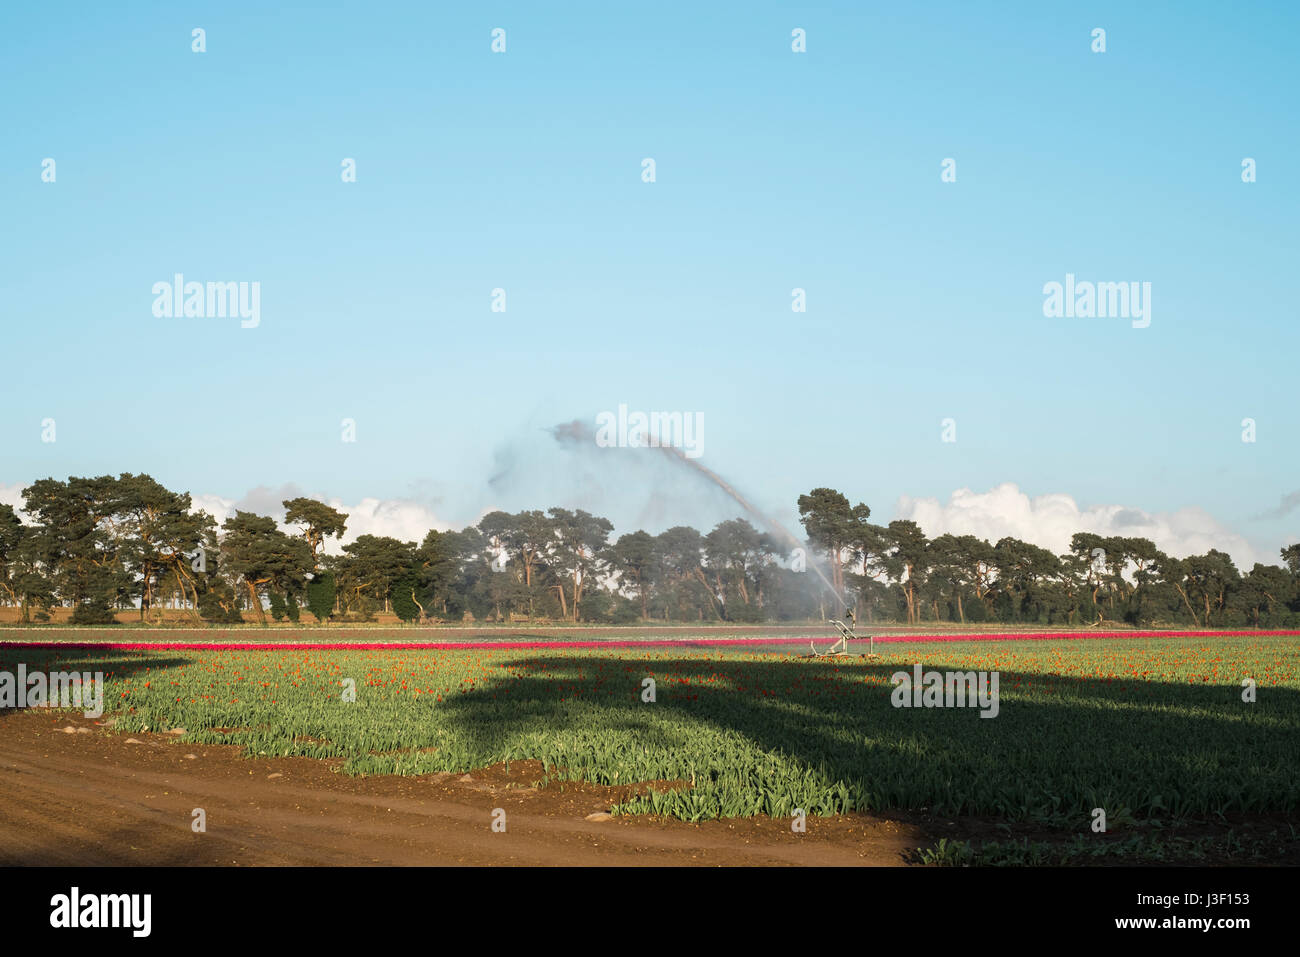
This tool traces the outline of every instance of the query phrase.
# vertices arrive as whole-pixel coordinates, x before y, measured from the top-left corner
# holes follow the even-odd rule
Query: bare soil
[[[120,734],[94,720],[65,713],[13,711],[0,714],[0,865],[659,865],[900,865],[916,847],[932,843],[928,827],[865,815],[807,819],[807,833],[793,833],[788,821],[759,818],[691,823],[645,816],[588,822],[587,815],[604,811],[627,796],[629,789],[552,781],[539,788],[542,770],[539,762],[513,762],[461,775],[348,777],[333,770],[338,763],[307,758],[244,758],[237,747],[187,744],[176,735],[150,733]],[[191,830],[196,807],[206,813],[206,833]],[[505,832],[492,831],[493,811],[505,811]]]

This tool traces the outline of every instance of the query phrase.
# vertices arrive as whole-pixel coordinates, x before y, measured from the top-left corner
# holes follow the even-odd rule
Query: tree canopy
[[[808,568],[791,560],[787,542],[739,517],[722,521],[706,533],[680,524],[655,534],[635,529],[613,538],[613,523],[581,509],[494,511],[464,530],[430,531],[419,544],[367,533],[346,541],[348,515],[311,498],[285,500],[283,520],[239,510],[218,528],[212,516],[194,507],[190,494],[170,491],[147,475],[39,480],[24,490],[21,510],[0,504],[0,604],[19,609],[22,622],[45,621],[53,608],[70,608],[73,623],[112,623],[116,611],[134,609],[141,620],[157,620],[164,608],[208,622],[297,620],[303,607],[318,621],[363,621],[388,612],[404,621],[563,620],[574,622],[749,622],[824,619],[852,606],[861,622],[988,622],[1080,626],[1109,623],[1193,627],[1288,627],[1300,624],[1300,543],[1280,549],[1281,563],[1239,570],[1229,555],[1214,548],[1201,555],[1169,556],[1148,539],[1079,532],[1062,554],[1009,536],[992,543],[971,535],[928,536],[913,520],[870,523],[871,509],[830,488],[816,488],[796,501],[811,557]],[[329,541],[343,542],[327,555]]]

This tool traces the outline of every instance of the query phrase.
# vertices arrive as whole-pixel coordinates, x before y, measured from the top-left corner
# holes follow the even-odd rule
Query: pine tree
[[[326,572],[317,575],[307,586],[307,606],[320,624],[325,624],[333,611],[336,598],[336,583],[332,573]]]

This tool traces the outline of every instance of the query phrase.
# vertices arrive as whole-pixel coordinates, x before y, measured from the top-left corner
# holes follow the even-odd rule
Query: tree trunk
[[[703,585],[710,600],[710,606],[718,616],[719,620],[723,620],[722,614],[717,608],[717,602],[716,598],[710,590],[709,585],[702,569],[698,566],[695,567],[695,575]],[[703,617],[701,611],[701,619]]]
[[[260,599],[257,594],[256,588],[254,584],[251,580],[245,579],[250,598],[256,611],[257,611],[261,625],[266,626],[266,621],[265,612],[262,606]]]
[[[1190,603],[1188,596],[1180,584],[1175,582],[1175,588],[1183,598],[1186,606],[1193,620],[1193,624],[1199,626],[1200,622],[1198,620],[1195,612]]]

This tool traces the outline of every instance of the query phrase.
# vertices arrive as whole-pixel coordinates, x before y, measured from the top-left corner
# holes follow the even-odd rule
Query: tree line
[[[1243,575],[1228,554],[1218,550],[1180,558],[1165,554],[1147,538],[1075,533],[1065,555],[1007,536],[992,544],[975,536],[944,534],[930,540],[913,520],[897,520],[882,526],[869,522],[870,510],[864,503],[853,506],[840,492],[822,487],[798,498],[799,511],[810,540],[826,553],[835,586],[851,595],[868,619],[920,623],[925,621],[1092,626],[1107,623],[1154,626],[1233,627],[1282,627],[1300,624],[1300,543],[1280,549],[1283,566],[1257,563]]]
[[[310,497],[285,500],[283,521],[240,510],[222,523],[146,475],[125,475],[38,481],[23,490],[25,522],[12,506],[0,505],[0,604],[20,608],[23,623],[49,621],[54,607],[70,608],[73,624],[112,624],[118,610],[135,609],[142,621],[158,621],[166,611],[214,623],[299,621],[304,607],[320,622],[371,621],[382,610],[408,622],[560,620],[585,623],[798,621],[838,616],[850,607],[861,622],[1011,623],[1085,626],[1108,622],[1138,625],[1281,627],[1300,624],[1300,544],[1281,549],[1282,566],[1257,564],[1243,575],[1223,551],[1175,559],[1146,539],[1076,534],[1064,555],[1010,537],[991,543],[970,535],[927,538],[915,522],[870,523],[870,508],[823,487],[797,499],[806,542],[759,529],[743,518],[720,522],[708,533],[680,525],[654,536],[640,529],[611,540],[612,522],[582,510],[495,511],[460,531],[431,531],[418,543],[365,533],[329,555],[325,543],[345,537],[348,515]]]

